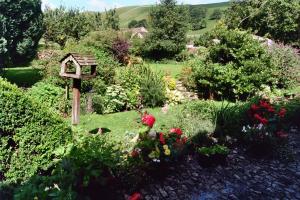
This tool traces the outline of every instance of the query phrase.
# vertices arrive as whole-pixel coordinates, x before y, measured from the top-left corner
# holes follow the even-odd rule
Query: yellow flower
[[[163,145],[163,149],[166,150],[168,150],[168,148],[169,150],[168,145]]]
[[[165,153],[166,156],[169,156],[171,153],[172,152],[168,149],[166,149],[164,153]]]

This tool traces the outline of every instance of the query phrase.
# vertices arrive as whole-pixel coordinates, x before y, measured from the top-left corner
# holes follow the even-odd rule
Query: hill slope
[[[152,7],[151,5],[148,5],[144,6],[134,6],[122,7],[118,9],[117,10],[118,13],[120,17],[120,24],[121,28],[126,28],[128,27],[128,23],[133,20],[138,20],[147,19],[150,11]],[[207,16],[207,28],[203,29],[199,31],[195,31],[188,34],[191,36],[195,36],[204,32],[208,31],[212,29],[216,22],[216,20],[209,20],[209,16],[212,14],[213,10],[218,8],[224,10],[228,8],[229,6],[229,2],[221,2],[223,3],[203,4],[197,5],[193,5],[191,6],[200,7],[205,7],[208,9]]]

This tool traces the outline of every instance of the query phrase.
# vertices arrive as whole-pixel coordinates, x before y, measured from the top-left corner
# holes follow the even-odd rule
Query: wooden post
[[[80,93],[81,83],[81,79],[73,79],[73,98],[72,115],[72,123],[73,125],[77,125],[79,124],[80,110]]]

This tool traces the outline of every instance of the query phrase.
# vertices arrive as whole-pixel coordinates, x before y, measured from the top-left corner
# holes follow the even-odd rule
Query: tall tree
[[[180,6],[176,4],[176,0],[161,0],[159,4],[153,7],[150,13],[150,28],[151,26],[150,34],[146,41],[146,51],[147,55],[156,59],[167,58],[171,58],[182,51],[185,47],[186,43],[186,36],[188,29],[189,25],[188,20],[188,9],[184,6]]]
[[[225,20],[229,28],[239,28],[246,29],[251,31],[255,34],[262,36],[266,36],[279,41],[286,43],[293,44],[300,47],[300,1],[298,0],[232,0],[231,5],[226,14]]]
[[[15,65],[28,62],[35,56],[39,41],[43,33],[43,23],[42,25],[43,17],[41,7],[41,0],[21,0],[17,1],[5,0],[1,0],[0,3],[0,67],[6,65]]]
[[[217,20],[221,19],[223,14],[221,9],[217,8],[218,9],[214,9],[213,12],[210,17],[211,20]]]
[[[47,8],[44,13],[44,20],[45,32],[44,37],[46,41],[52,41],[64,46],[68,38],[74,38],[75,40],[79,40],[88,33],[96,29],[90,21],[88,17],[90,17],[85,13],[81,13],[79,9],[71,9],[67,10],[64,6],[59,8],[53,9]],[[94,17],[96,21],[96,17],[99,17],[97,13]],[[96,23],[93,19],[92,21]]]
[[[112,9],[108,11],[105,11],[105,28],[107,29],[120,30],[120,24],[119,20],[120,22],[119,16],[116,10],[117,9]]]

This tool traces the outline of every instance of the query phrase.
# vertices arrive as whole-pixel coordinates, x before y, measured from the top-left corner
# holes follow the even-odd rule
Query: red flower
[[[261,100],[260,102],[260,106],[267,109],[271,108],[271,105],[267,102],[265,100]]]
[[[284,139],[288,137],[288,134],[285,132],[281,130],[282,131],[278,131],[276,134],[279,138],[283,138]]]
[[[142,118],[142,122],[143,124],[148,126],[148,127],[152,128],[156,120],[154,116],[152,115],[145,114]]]
[[[129,197],[129,200],[140,200],[142,198],[141,194],[136,192],[137,193],[135,193]]]
[[[131,153],[131,155],[134,159],[135,158],[139,156],[139,152],[137,150],[133,150]]]
[[[163,133],[159,133],[159,139],[162,145],[163,143],[163,145],[166,144],[165,139]]]
[[[178,137],[176,140],[177,145],[178,144],[182,143],[181,142],[181,141]]]
[[[272,113],[276,112],[275,111],[275,110],[271,105],[269,109],[268,107],[268,111]]]
[[[185,144],[186,144],[187,140],[187,137],[183,137],[185,138],[182,138],[182,143]]]
[[[252,104],[251,106],[251,110],[256,111],[259,109],[259,106],[255,105],[257,104]]]
[[[281,116],[281,118],[285,117],[287,110],[285,108],[281,108],[278,114],[280,118]]]
[[[268,120],[267,119],[262,117],[258,114],[255,114],[254,117],[256,119],[261,123],[265,125],[268,124]]]
[[[181,129],[179,128],[172,128],[170,131],[170,133],[174,133],[178,135],[179,136],[181,136],[183,133]]]

